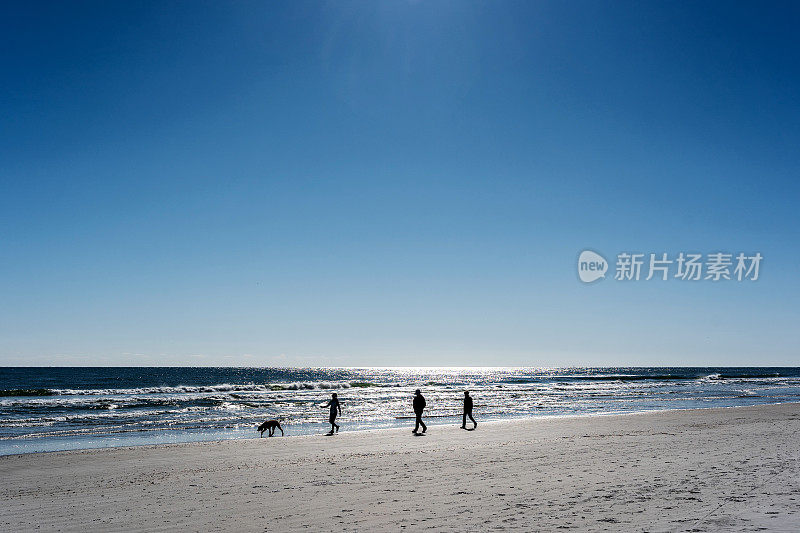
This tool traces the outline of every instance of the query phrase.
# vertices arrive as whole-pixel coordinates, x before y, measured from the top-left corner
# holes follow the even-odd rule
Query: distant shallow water
[[[342,401],[343,415],[340,420],[343,431],[409,426],[413,389],[421,388],[429,404],[426,413],[433,423],[460,423],[462,391],[468,388],[475,400],[475,414],[479,421],[552,415],[624,413],[653,410],[740,406],[800,401],[800,368],[771,367],[719,368],[654,367],[560,368],[226,368],[5,368],[0,368],[0,455],[45,451],[258,437],[255,427],[266,418],[279,418],[287,435],[325,433],[329,428],[325,403],[335,391]]]

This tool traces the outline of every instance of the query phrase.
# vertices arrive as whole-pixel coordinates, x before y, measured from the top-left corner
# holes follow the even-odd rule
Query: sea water
[[[655,410],[742,406],[800,401],[800,368],[696,368],[674,367],[640,368],[300,368],[0,368],[0,455],[58,450],[258,437],[255,427],[266,419],[279,419],[287,436],[328,432],[326,402],[335,391],[342,402],[341,431],[413,426],[411,404],[414,389],[420,388],[427,399],[427,424],[460,424],[463,391],[469,389],[473,397],[478,421],[565,415],[594,415]]]

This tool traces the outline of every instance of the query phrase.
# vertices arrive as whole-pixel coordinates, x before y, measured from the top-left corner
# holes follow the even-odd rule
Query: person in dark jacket
[[[336,393],[332,393],[332,397],[327,404],[322,407],[330,409],[329,416],[329,422],[331,425],[331,429],[328,435],[332,435],[338,432],[340,426],[337,424],[335,422],[337,415],[341,415],[341,406]]]
[[[473,429],[477,428],[477,423],[473,417],[472,413],[473,409],[473,400],[468,391],[464,391],[464,395],[463,416],[461,429],[466,429],[466,420],[468,416],[474,425]]]
[[[426,426],[422,420],[422,416],[424,409],[426,406],[426,402],[424,398],[421,393],[420,389],[416,389],[413,401],[413,409],[415,413],[416,417],[416,424],[414,429],[412,433],[417,434],[420,426],[422,427],[422,433],[426,433]]]

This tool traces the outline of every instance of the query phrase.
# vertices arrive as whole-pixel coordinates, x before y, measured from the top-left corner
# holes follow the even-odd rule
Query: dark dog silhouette
[[[261,433],[260,437],[263,437],[263,433],[269,429],[269,437],[272,437],[274,435],[276,428],[280,430],[283,437],[285,433],[277,420],[267,420],[259,426],[257,430]]]

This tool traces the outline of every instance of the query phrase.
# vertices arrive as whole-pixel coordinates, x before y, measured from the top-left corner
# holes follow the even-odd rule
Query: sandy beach
[[[464,431],[455,426],[431,426],[426,436],[414,438],[408,430],[382,430],[302,437],[274,438],[47,453],[0,457],[2,504],[0,531],[113,531],[418,530],[471,531],[500,530],[655,531],[800,531],[800,403],[770,406],[661,412],[617,416],[552,418],[479,424],[477,431]]]

